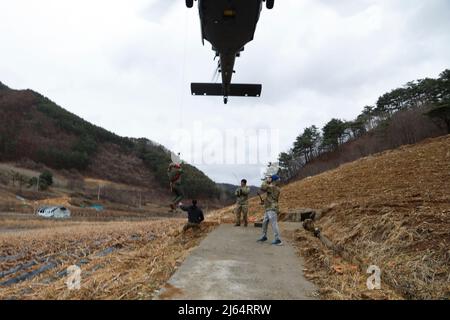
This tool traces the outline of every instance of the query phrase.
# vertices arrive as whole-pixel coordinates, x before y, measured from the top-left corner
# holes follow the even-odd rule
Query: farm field
[[[14,214],[1,214],[0,219],[0,295],[0,299],[151,299],[155,293],[171,275],[193,247],[197,245],[204,235],[216,225],[212,222],[205,223],[197,234],[190,231],[183,235],[180,231],[186,219],[170,218],[130,220],[125,217],[111,217],[111,221],[84,221],[80,218],[60,221],[43,219],[32,215]],[[70,290],[66,283],[70,276],[69,266],[77,265],[81,270],[81,284],[79,290]]]

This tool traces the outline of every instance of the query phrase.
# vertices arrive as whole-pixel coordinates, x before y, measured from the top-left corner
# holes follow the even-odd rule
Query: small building
[[[88,208],[95,209],[96,211],[100,211],[99,212],[104,210],[104,207],[103,206],[98,204],[93,204],[95,205],[92,205]]]
[[[61,206],[54,206],[50,207],[42,207],[37,210],[37,215],[47,218],[55,218],[59,219],[68,218],[70,217],[70,210],[65,207]]]

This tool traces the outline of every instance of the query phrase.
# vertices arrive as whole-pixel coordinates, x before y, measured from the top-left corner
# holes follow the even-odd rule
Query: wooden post
[[[142,194],[142,191],[139,191],[139,209],[141,209]]]

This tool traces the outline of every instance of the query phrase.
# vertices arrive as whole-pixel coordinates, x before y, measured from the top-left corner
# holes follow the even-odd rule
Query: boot
[[[269,239],[265,236],[263,236],[256,241],[258,242],[264,242],[268,240]]]

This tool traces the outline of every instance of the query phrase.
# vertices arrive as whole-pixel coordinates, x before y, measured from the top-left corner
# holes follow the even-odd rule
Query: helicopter
[[[191,83],[191,94],[197,96],[223,96],[224,104],[227,104],[229,96],[261,97],[262,84],[239,84],[231,83],[233,74],[236,57],[239,57],[246,44],[253,40],[256,28],[264,2],[267,9],[273,9],[274,5],[274,0],[197,0],[200,19],[202,41],[203,45],[205,40],[211,43],[212,49],[215,53],[214,59],[219,58],[216,72],[221,73],[222,83]],[[194,0],[186,0],[186,6],[191,9],[194,4]]]

